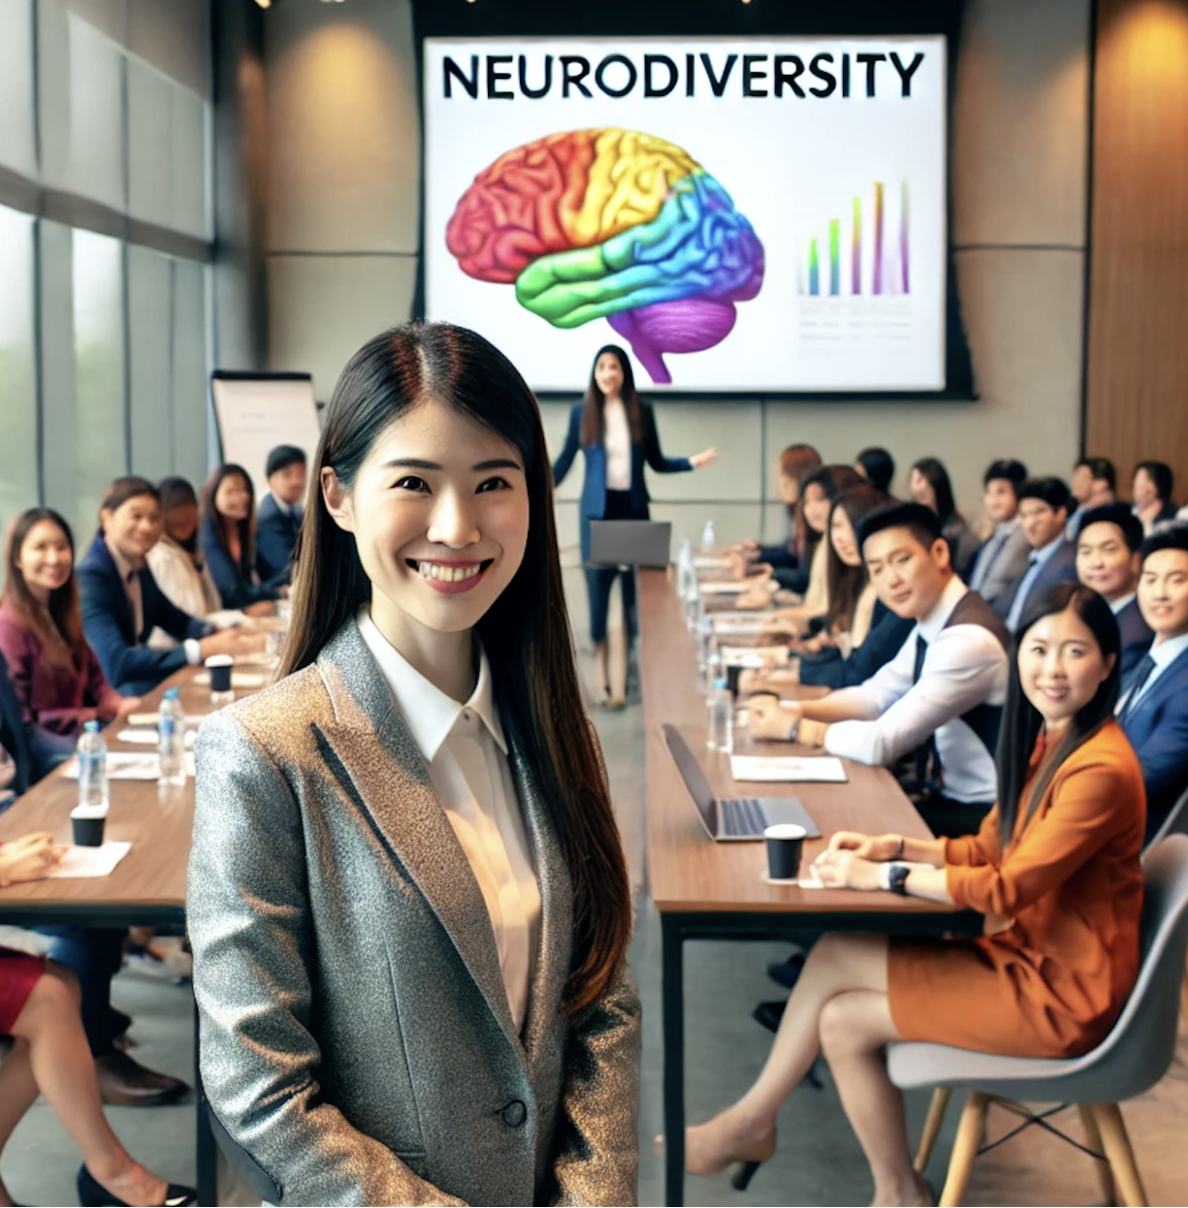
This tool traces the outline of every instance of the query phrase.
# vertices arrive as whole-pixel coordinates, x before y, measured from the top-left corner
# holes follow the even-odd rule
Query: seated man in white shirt
[[[1121,674],[1123,684],[1151,645],[1154,635],[1142,617],[1136,597],[1140,566],[1140,550],[1144,537],[1142,524],[1126,505],[1114,503],[1087,510],[1083,514],[1077,539],[1076,568],[1079,581],[1102,596],[1110,606],[1118,623],[1121,640]]]
[[[1008,676],[1007,633],[993,609],[956,577],[936,513],[921,505],[907,502],[869,513],[860,523],[858,535],[870,579],[883,603],[898,615],[918,622],[897,655],[862,685],[838,690],[819,700],[782,704],[774,697],[751,698],[750,725],[755,737],[798,741],[862,763],[892,767],[914,752],[912,774],[904,778],[916,797],[918,810],[937,836],[974,832],[997,797],[994,751]]]

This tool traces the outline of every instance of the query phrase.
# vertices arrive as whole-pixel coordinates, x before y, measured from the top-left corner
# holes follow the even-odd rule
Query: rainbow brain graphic
[[[762,244],[725,189],[683,149],[663,139],[636,131],[607,128],[559,133],[510,150],[481,172],[460,200],[447,227],[446,244],[464,272],[480,281],[514,285],[518,303],[558,328],[569,329],[603,317],[628,342],[655,383],[672,382],[663,354],[697,352],[715,346],[729,334],[736,320],[735,303],[755,297],[763,284],[764,253]]]

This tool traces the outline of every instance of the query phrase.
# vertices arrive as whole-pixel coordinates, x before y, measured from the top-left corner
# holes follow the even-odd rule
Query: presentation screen
[[[639,386],[681,392],[937,392],[945,389],[946,282],[946,43],[939,36],[903,38],[527,39],[424,39],[423,66],[425,154],[424,295],[426,316],[475,328],[506,352],[537,391],[571,391],[585,383],[597,347],[617,342],[632,352]]]

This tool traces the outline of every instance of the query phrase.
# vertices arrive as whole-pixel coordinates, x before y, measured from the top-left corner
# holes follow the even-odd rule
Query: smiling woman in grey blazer
[[[280,1188],[282,1204],[629,1204],[636,1198],[639,1004],[624,958],[632,924],[628,880],[597,743],[582,710],[561,584],[547,453],[535,399],[513,366],[483,338],[463,329],[436,324],[401,327],[373,339],[348,362],[328,409],[296,557],[292,624],[277,684],[210,719],[199,737],[196,817],[188,905],[205,1090],[219,1122]]]

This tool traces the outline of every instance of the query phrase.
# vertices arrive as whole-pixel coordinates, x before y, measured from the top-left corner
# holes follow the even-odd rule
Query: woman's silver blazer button
[[[500,1113],[505,1124],[511,1128],[519,1128],[524,1124],[527,1118],[527,1107],[521,1100],[513,1100],[502,1109]]]

